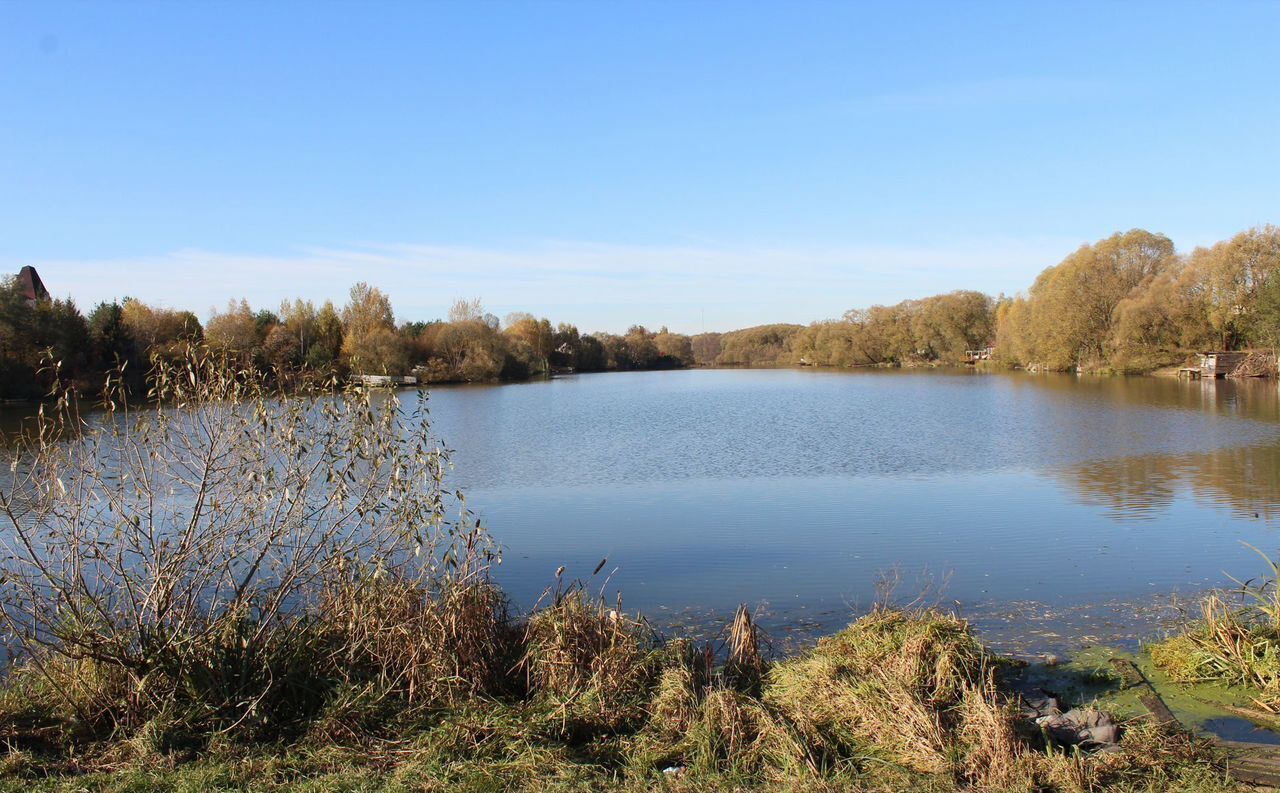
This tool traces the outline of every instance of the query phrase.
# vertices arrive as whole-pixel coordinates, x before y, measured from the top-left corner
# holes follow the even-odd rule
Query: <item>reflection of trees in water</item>
[[[1121,406],[1189,409],[1220,415],[1273,422],[1280,418],[1280,390],[1274,380],[1254,379],[1189,380],[1170,377],[1104,377],[1048,374],[1033,376],[1011,376],[1008,381],[1016,388],[1033,388],[1048,395],[1076,401],[1083,396],[1095,396],[1110,406]]]
[[[1181,488],[1190,492],[1197,502],[1227,509],[1235,517],[1252,518],[1256,515],[1269,520],[1280,517],[1280,446],[1262,445],[1175,455],[1149,455],[1089,463],[1062,471],[1061,480],[1073,489],[1085,503],[1105,508],[1110,516],[1122,520],[1154,519],[1175,501]]]
[[[1222,447],[1202,451],[1144,454],[1082,463],[1057,470],[1056,477],[1075,492],[1084,503],[1104,508],[1111,517],[1122,520],[1156,519],[1186,491],[1198,502],[1227,509],[1236,517],[1280,518],[1280,444],[1256,444]],[[1173,378],[1110,378],[1063,376],[1047,376],[1010,379],[1015,388],[1034,388],[1051,399],[1079,407],[1082,398],[1098,400],[1097,422],[1115,421],[1117,430],[1135,427],[1133,420],[1113,411],[1115,407],[1180,409],[1232,418],[1275,423],[1280,417],[1280,388],[1272,380],[1181,380]],[[1097,424],[1064,434],[1063,442],[1090,445],[1111,431]],[[1177,438],[1176,446],[1197,446],[1198,437]],[[1215,442],[1213,438],[1204,438],[1206,446]]]
[[[1174,502],[1179,475],[1176,456],[1151,455],[1090,463],[1064,471],[1063,478],[1079,495],[1084,503],[1104,508],[1110,516],[1123,519],[1151,519]]]

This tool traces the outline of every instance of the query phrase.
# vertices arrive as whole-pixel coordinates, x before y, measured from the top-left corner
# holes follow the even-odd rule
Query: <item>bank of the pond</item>
[[[659,636],[648,623],[571,590],[521,620],[508,617],[499,594],[484,588],[432,594],[377,585],[317,617],[302,633],[282,640],[256,659],[237,658],[238,633],[213,632],[188,647],[202,660],[192,665],[158,663],[144,672],[57,654],[12,671],[0,693],[0,736],[4,742],[0,789],[97,790],[177,789],[362,790],[719,790],[742,789],[1095,791],[1232,790],[1219,753],[1197,737],[1120,710],[1115,744],[1079,744],[1037,723],[1021,706],[1028,668],[989,652],[968,622],[944,611],[877,609],[797,655],[772,659],[747,610],[740,611],[713,644]],[[1082,688],[1068,705],[1089,707],[1095,692]]]

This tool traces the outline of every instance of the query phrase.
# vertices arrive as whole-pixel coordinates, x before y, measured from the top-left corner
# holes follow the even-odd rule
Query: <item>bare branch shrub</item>
[[[345,650],[333,646],[335,632],[320,624],[337,593],[365,579],[395,581],[434,594],[485,585],[496,548],[445,483],[448,453],[429,436],[425,399],[406,411],[392,393],[355,389],[279,391],[255,370],[235,369],[207,350],[193,349],[176,362],[156,362],[150,403],[129,405],[118,377],[108,379],[105,411],[81,415],[73,393],[64,393],[7,452],[9,464],[0,484],[0,623],[10,636],[25,673],[42,676],[82,721],[135,725],[178,707],[188,720],[227,726],[250,722],[268,726],[326,677]],[[86,697],[67,677],[90,674],[113,683],[95,688],[100,698]]]

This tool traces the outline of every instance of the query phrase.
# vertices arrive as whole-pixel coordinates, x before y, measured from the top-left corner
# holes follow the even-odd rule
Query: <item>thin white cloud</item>
[[[94,260],[32,261],[55,294],[72,296],[85,309],[97,302],[131,296],[153,303],[194,311],[202,317],[234,298],[246,297],[256,307],[274,307],[288,297],[343,303],[351,283],[364,280],[388,292],[400,319],[429,319],[443,316],[454,298],[478,295],[496,315],[522,309],[588,329],[617,331],[636,321],[691,332],[778,321],[804,322],[838,315],[850,307],[889,302],[960,288],[997,292],[1023,289],[1037,272],[1076,246],[1065,240],[970,240],[946,246],[750,247],[719,245],[628,246],[585,242],[549,242],[509,248],[460,247],[403,243],[373,243],[342,248],[310,247],[279,256],[186,249],[156,256]]]
[[[1091,80],[1049,77],[1012,77],[950,83],[927,86],[911,90],[886,93],[859,98],[840,105],[844,110],[871,110],[908,109],[939,110],[981,107],[1049,101],[1096,99],[1110,92],[1109,84]]]

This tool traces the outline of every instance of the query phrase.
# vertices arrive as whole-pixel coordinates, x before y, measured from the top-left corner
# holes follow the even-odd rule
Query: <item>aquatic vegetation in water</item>
[[[1258,691],[1256,702],[1269,711],[1280,709],[1280,591],[1277,587],[1280,565],[1259,551],[1269,569],[1262,577],[1238,582],[1243,604],[1235,607],[1227,602],[1221,594],[1213,593],[1203,601],[1201,619],[1184,632],[1170,637],[1150,647],[1151,658],[1177,682],[1221,681],[1249,686]]]

